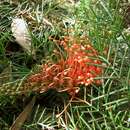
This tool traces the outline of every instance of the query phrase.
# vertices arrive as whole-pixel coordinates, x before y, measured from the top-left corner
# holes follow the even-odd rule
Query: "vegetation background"
[[[49,59],[53,59],[52,51],[58,47],[52,42],[47,39],[51,36],[57,38],[67,35],[69,35],[77,37],[83,35],[87,35],[95,48],[99,51],[101,60],[105,63],[105,67],[104,74],[100,77],[96,77],[104,81],[101,85],[97,86],[93,84],[88,87],[83,87],[80,93],[81,97],[69,103],[67,93],[60,93],[53,91],[40,94],[38,96],[31,115],[22,126],[22,130],[40,130],[38,123],[41,123],[52,128],[63,130],[126,130],[130,130],[130,98],[130,32],[129,25],[130,27],[130,4],[129,0],[82,0],[78,1],[68,0],[19,0],[4,0],[0,2],[0,88],[0,130],[8,130],[12,124],[30,100],[33,95],[25,96],[18,95],[11,96],[5,93],[14,87],[20,85],[21,82],[16,83],[16,79],[20,79],[22,81],[32,70],[37,69],[37,66],[44,63]],[[27,22],[31,36],[32,46],[36,52],[35,57],[33,55],[29,55],[15,40],[11,31],[11,26],[12,20],[17,17],[22,18]],[[62,109],[67,107],[62,115],[57,118],[57,114],[61,112]],[[107,52],[105,55],[104,53],[107,47]],[[72,28],[73,32],[69,32]]]

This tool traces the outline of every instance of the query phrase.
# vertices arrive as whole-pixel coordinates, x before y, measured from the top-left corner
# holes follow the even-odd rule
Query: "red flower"
[[[90,45],[92,44],[82,45],[81,44],[79,39],[78,43],[76,40],[71,40],[71,45],[69,48],[69,40],[70,40],[67,36],[66,38],[58,42],[61,46],[62,44],[64,48],[67,53],[67,58],[65,59],[58,59],[60,60],[56,63],[46,64],[42,65],[41,70],[39,73],[35,74],[30,76],[28,81],[34,86],[37,86],[37,91],[39,91],[41,93],[48,90],[48,89],[53,88],[60,92],[62,91],[66,91],[71,95],[73,95],[79,91],[79,84],[87,86],[93,83],[101,84],[100,83],[102,82],[99,80],[94,80],[94,78],[102,74],[103,68],[99,67],[102,63],[98,58],[98,54],[96,50]]]

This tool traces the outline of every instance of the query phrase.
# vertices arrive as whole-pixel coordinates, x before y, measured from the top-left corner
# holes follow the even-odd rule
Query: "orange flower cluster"
[[[66,91],[71,95],[75,95],[79,90],[79,85],[83,85],[87,86],[93,83],[99,84],[102,82],[99,80],[95,80],[94,78],[102,74],[103,69],[101,66],[102,62],[98,59],[98,54],[96,50],[89,44],[85,45],[81,45],[79,40],[79,43],[76,43],[76,41],[71,42],[71,46],[69,46],[69,39],[64,39],[59,41],[60,45],[64,45],[63,46],[67,54],[67,58],[65,59],[61,58],[57,63],[51,63],[42,65],[42,68],[40,72],[29,77],[29,82],[33,83],[31,84],[39,85],[39,89],[38,89],[40,93],[46,91],[51,88],[55,89],[59,92]]]

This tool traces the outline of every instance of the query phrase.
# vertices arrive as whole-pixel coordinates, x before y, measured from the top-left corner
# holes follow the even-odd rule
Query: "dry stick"
[[[66,110],[72,101],[74,97],[72,97],[69,102],[65,107],[61,113],[60,113],[56,116],[57,118],[61,116]]]
[[[23,124],[31,112],[32,109],[35,103],[36,97],[34,96],[27,106],[25,108],[20,114],[12,125],[9,130],[21,130],[21,128]]]

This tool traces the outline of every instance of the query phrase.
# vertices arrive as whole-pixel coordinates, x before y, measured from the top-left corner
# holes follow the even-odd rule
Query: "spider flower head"
[[[57,41],[55,41],[59,43],[58,44],[62,45],[67,54],[67,56],[64,60],[64,58],[59,59],[58,62],[54,63],[53,62],[44,64],[41,66],[41,70],[36,74],[34,74],[30,76],[28,81],[32,84],[36,86],[37,86],[37,90],[41,93],[46,91],[51,88],[55,89],[59,92],[67,91],[70,95],[74,95],[79,92],[79,86],[82,85],[87,86],[93,83],[98,84],[102,83],[101,82],[101,80],[95,80],[95,78],[101,75],[103,71],[103,69],[101,66],[102,62],[98,59],[98,52],[94,49],[90,43],[82,46],[80,40],[77,41],[72,39],[70,47],[69,45],[69,40],[71,39],[64,38],[63,40]]]

